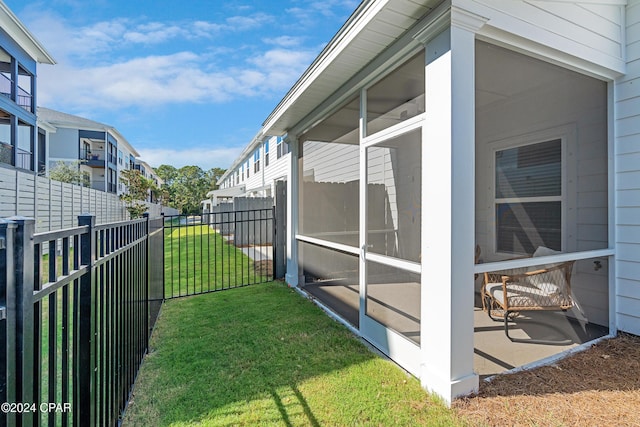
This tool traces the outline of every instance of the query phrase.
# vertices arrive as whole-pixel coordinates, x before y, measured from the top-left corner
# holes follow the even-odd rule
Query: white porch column
[[[456,25],[455,8],[452,12],[452,26],[426,43],[426,119],[423,136],[422,209],[422,266],[421,335],[422,361],[421,380],[423,387],[440,395],[449,403],[456,397],[478,390],[478,377],[473,368],[474,334],[474,212],[475,99],[474,95],[475,43],[474,32]]]
[[[290,160],[287,183],[287,241],[286,256],[287,258],[285,280],[289,286],[297,287],[299,284],[298,243],[295,237],[298,231],[299,198],[298,159],[299,148],[297,139],[287,136],[284,142],[289,144],[290,152]]]

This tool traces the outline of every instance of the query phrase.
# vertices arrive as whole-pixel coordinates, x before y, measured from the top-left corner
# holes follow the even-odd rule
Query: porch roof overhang
[[[311,113],[325,100],[339,89],[425,16],[443,2],[442,0],[429,0],[421,2],[410,2],[399,0],[364,0],[347,21],[289,91],[263,123],[262,135],[284,135]]]
[[[222,189],[213,190],[207,193],[207,197],[211,198],[212,197],[225,198],[239,196],[245,194],[245,185],[239,186]]]
[[[0,1],[0,26],[11,38],[17,42],[22,49],[35,61],[39,63],[54,65],[56,61],[44,47],[16,16],[4,3]]]

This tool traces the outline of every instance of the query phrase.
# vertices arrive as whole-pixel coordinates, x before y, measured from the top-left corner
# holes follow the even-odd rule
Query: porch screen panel
[[[359,237],[359,147],[358,131],[359,100],[354,99],[334,114],[300,137],[300,159],[299,176],[300,188],[299,211],[299,234],[337,243],[358,247]]]
[[[304,277],[304,289],[353,325],[357,327],[359,323],[359,278],[358,274],[359,262],[358,256],[299,241],[299,254]]]
[[[367,136],[383,130],[403,121],[419,115],[425,111],[425,59],[424,48],[419,53],[404,64],[367,90]]]
[[[416,262],[420,262],[421,210],[421,130],[417,129],[367,149],[367,246],[369,252]]]
[[[420,341],[420,316],[421,284],[420,275],[391,266],[367,261],[367,281],[366,314],[374,320],[406,337],[418,345]]]

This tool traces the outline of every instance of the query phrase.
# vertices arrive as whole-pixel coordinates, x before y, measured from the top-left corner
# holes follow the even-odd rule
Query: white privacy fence
[[[124,204],[116,194],[110,193],[61,182],[19,171],[0,167],[0,219],[17,215],[36,219],[36,233],[62,229],[77,226],[77,216],[83,213],[91,213],[95,215],[97,224],[128,220],[129,216]],[[176,209],[166,207],[156,204],[147,203],[149,213],[152,218],[159,216],[163,213],[167,215],[174,215],[178,213]]]

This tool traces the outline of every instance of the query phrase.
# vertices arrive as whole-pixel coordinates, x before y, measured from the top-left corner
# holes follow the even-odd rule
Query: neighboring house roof
[[[245,192],[245,185],[223,189],[214,190],[207,193],[207,197],[233,197],[243,195]]]
[[[323,107],[328,108],[332,106],[321,104],[326,100],[328,95],[333,93],[355,76],[373,60],[379,57],[392,41],[400,37],[430,11],[440,4],[442,0],[427,0],[420,2],[411,2],[400,0],[364,0],[343,26],[270,114],[263,124],[263,134],[268,135],[283,135],[313,111]]]
[[[52,65],[56,63],[52,56],[48,53],[41,43],[33,36],[9,8],[0,0],[0,26],[12,39],[16,41],[27,54],[38,63],[50,64]]]
[[[139,156],[139,154],[116,128],[112,126],[88,119],[54,110],[42,107],[37,107],[37,116],[40,121],[47,123],[55,127],[61,127],[86,130],[106,131],[114,134],[117,138],[119,143],[124,143],[134,156]]]

